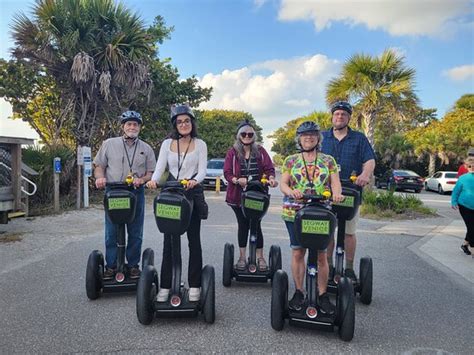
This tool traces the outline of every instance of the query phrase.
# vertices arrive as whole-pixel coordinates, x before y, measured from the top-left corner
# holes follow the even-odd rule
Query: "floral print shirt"
[[[337,164],[332,156],[318,152],[316,161],[306,161],[306,167],[301,153],[292,155],[286,158],[282,167],[282,173],[288,173],[290,176],[289,187],[300,191],[304,194],[322,194],[325,190],[330,188],[330,175],[338,172]],[[297,211],[303,207],[302,203],[292,200],[286,195],[283,200],[283,209],[282,216],[283,220],[293,222]],[[314,185],[311,187],[311,181]]]

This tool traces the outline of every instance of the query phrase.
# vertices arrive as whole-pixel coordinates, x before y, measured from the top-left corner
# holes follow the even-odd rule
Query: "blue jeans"
[[[126,225],[127,234],[128,238],[127,243],[126,257],[129,267],[138,267],[140,260],[141,249],[143,237],[144,211],[145,200],[144,193],[144,188],[143,186],[132,191],[136,195],[137,199],[136,213],[133,222]],[[112,223],[109,219],[107,213],[105,215],[105,239],[106,255],[105,253],[106,265],[109,268],[116,268],[117,252],[117,226]],[[109,191],[106,187],[106,192]]]
[[[291,249],[301,249],[302,247],[298,240],[297,239],[294,230],[294,222],[286,221],[285,220],[285,224],[287,228],[290,240],[290,245]],[[323,249],[325,250],[320,250],[317,252],[321,253],[322,252],[326,252],[327,249]]]

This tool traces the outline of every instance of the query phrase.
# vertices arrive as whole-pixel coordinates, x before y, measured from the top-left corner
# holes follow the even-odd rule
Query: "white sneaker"
[[[157,299],[158,302],[165,302],[167,301],[169,297],[170,289],[160,288]]]
[[[192,302],[196,302],[200,300],[200,288],[190,288],[189,291],[189,301]]]

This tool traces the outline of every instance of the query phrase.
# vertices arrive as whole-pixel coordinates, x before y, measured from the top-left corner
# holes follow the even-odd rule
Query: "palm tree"
[[[349,100],[355,103],[355,117],[361,114],[364,125],[366,136],[373,147],[374,144],[374,132],[378,115],[384,112],[394,115],[404,115],[407,108],[416,106],[418,100],[413,90],[415,73],[413,69],[405,67],[403,56],[397,54],[392,50],[385,50],[381,56],[377,57],[361,54],[353,55],[345,64],[339,77],[330,81],[327,87],[326,99],[329,104],[337,100]]]
[[[116,5],[112,0],[38,0],[32,9],[33,15],[31,19],[23,14],[18,14],[14,19],[12,30],[15,46],[13,53],[16,58],[25,59],[30,63],[41,68],[46,75],[51,75],[63,97],[64,107],[70,107],[69,113],[74,121],[73,129],[79,144],[90,144],[96,130],[105,125],[112,126],[117,113],[131,104],[138,95],[148,95],[152,87],[152,82],[149,77],[149,64],[156,51],[156,44],[169,34],[164,26],[161,32],[151,28],[147,30],[140,18],[121,4]]]

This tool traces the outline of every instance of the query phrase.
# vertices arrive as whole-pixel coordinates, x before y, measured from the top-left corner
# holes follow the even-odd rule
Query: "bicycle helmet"
[[[336,101],[331,107],[331,111],[332,115],[336,110],[343,110],[350,114],[351,116],[353,111],[352,108],[352,107],[348,102],[344,101]]]
[[[321,130],[320,129],[319,125],[311,121],[305,121],[299,125],[296,131],[297,135],[300,135],[307,132],[318,132]]]
[[[237,128],[237,132],[239,132],[240,129],[246,126],[249,126],[253,128],[254,129],[253,125],[251,123],[248,119],[246,119],[240,123],[239,124]]]
[[[143,124],[143,121],[141,116],[138,112],[134,111],[124,111],[119,117],[121,125],[129,121],[134,121],[141,125]]]
[[[171,122],[174,127],[175,125],[177,116],[184,114],[188,115],[192,120],[195,120],[195,118],[193,110],[186,104],[182,104],[178,105],[172,105],[171,108],[171,114],[170,112]]]

